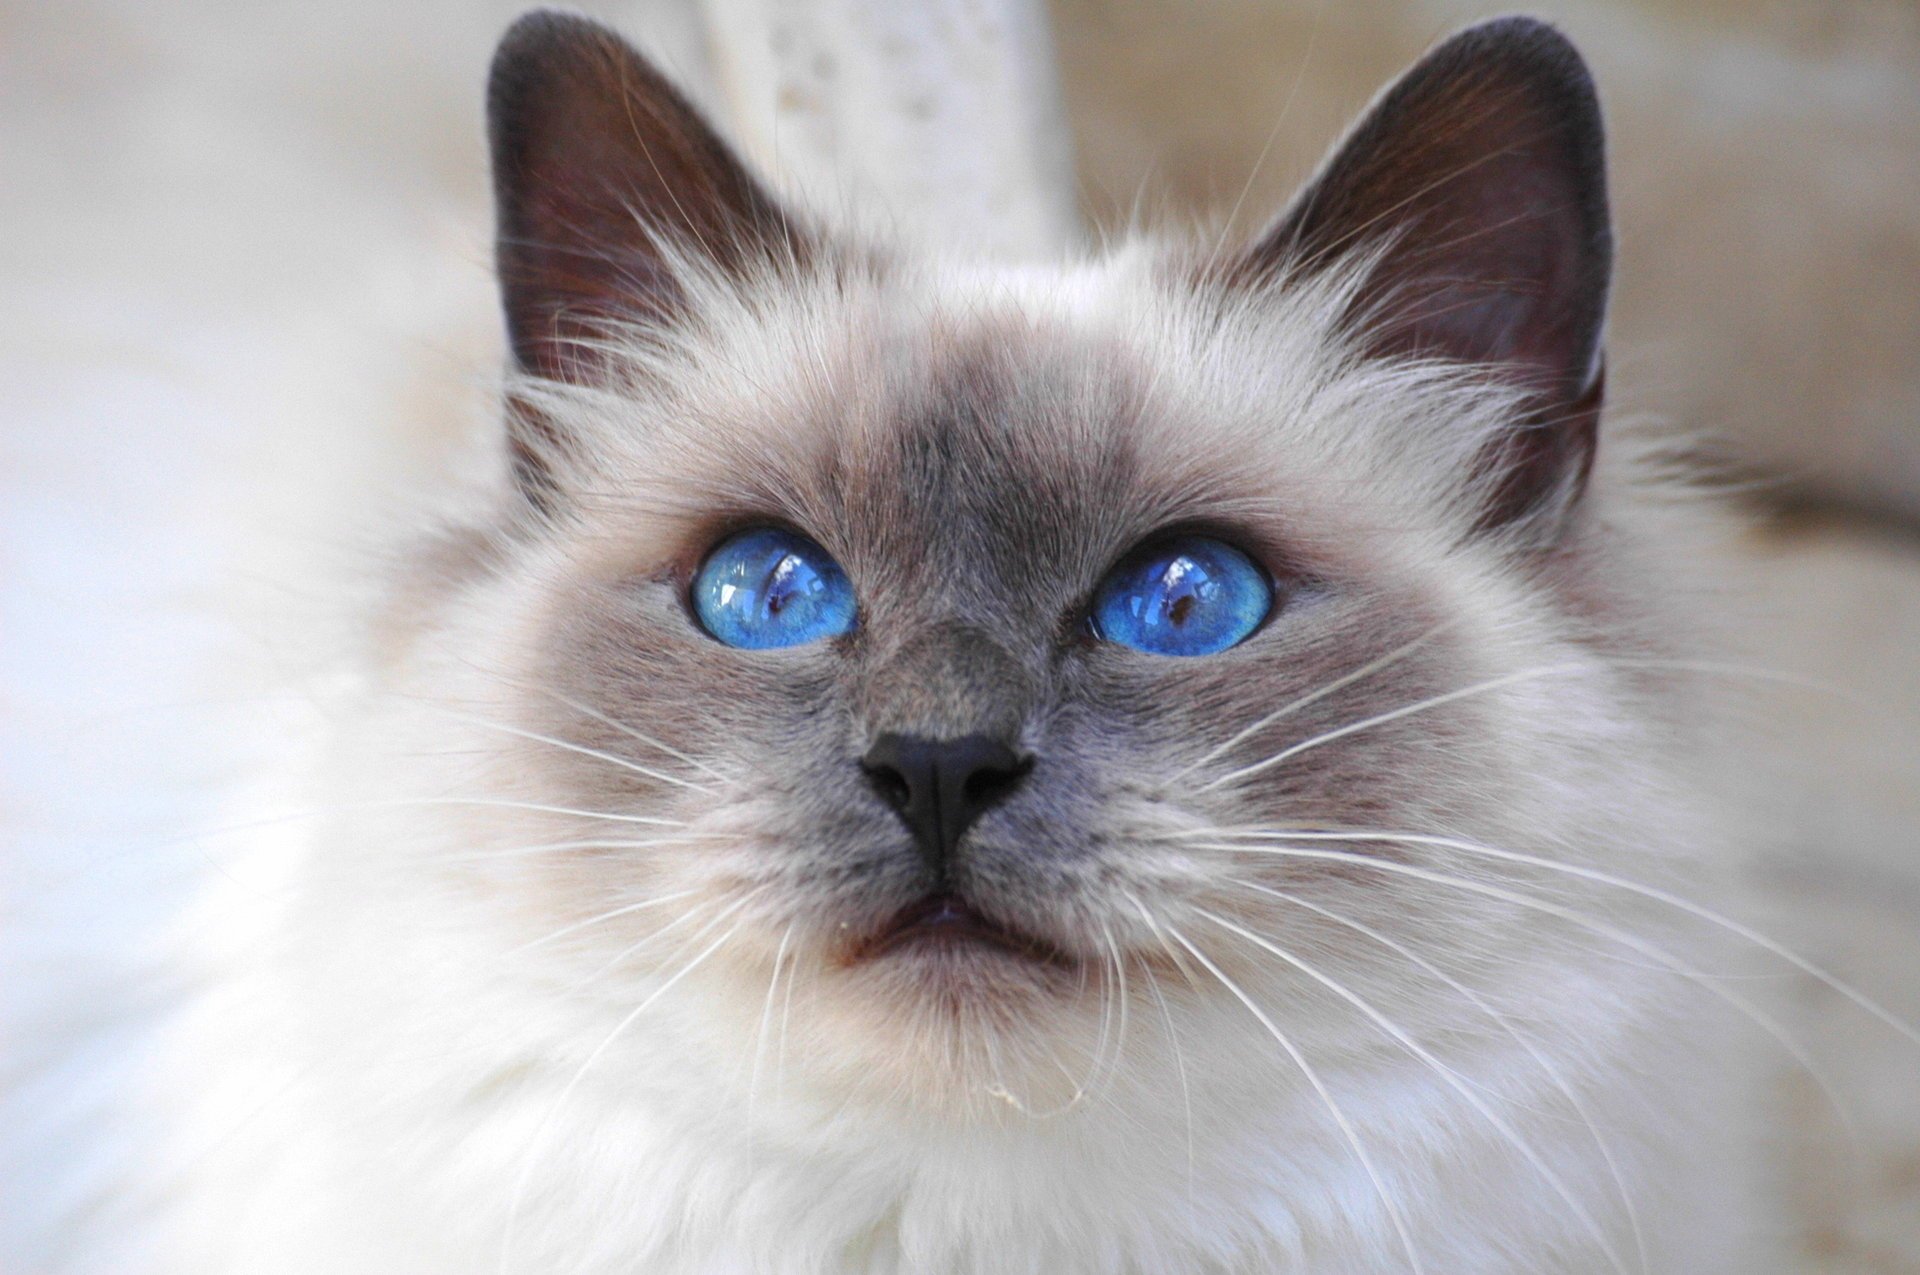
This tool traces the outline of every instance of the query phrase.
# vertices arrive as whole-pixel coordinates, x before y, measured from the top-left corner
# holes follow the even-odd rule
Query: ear
[[[1433,356],[1478,366],[1529,393],[1528,419],[1483,458],[1493,483],[1481,526],[1499,527],[1528,516],[1563,514],[1580,494],[1591,466],[1603,389],[1600,343],[1612,258],[1600,113],[1590,75],[1575,48],[1552,27],[1518,16],[1485,22],[1442,43],[1382,95],[1295,203],[1242,263],[1242,270],[1261,279],[1310,272],[1357,248],[1382,252],[1350,315],[1370,352],[1386,356]]]
[[[512,352],[524,370],[560,381],[592,378],[597,361],[586,341],[603,334],[608,321],[668,321],[685,303],[673,263],[700,256],[729,271],[797,258],[801,247],[795,226],[713,130],[667,80],[614,32],[581,16],[539,10],[521,17],[505,35],[492,63],[488,109],[498,228],[497,261]]]

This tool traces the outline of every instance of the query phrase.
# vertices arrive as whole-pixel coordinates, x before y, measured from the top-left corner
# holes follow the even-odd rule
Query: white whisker
[[[1389,949],[1453,990],[1499,1026],[1535,1063],[1582,1120],[1611,1177],[1634,1240],[1639,1271],[1647,1275],[1650,1268],[1643,1228],[1620,1165],[1589,1109],[1559,1069],[1530,1038],[1523,1034],[1510,1018],[1469,987],[1431,961],[1379,930],[1301,897],[1253,882],[1234,880],[1233,884],[1294,905],[1356,932]]]
[[[1452,690],[1334,728],[1294,744],[1260,761],[1232,770],[1201,785],[1196,791],[1204,793],[1262,772],[1327,743],[1454,702],[1547,676],[1582,671],[1593,672],[1602,666],[1597,660],[1553,665],[1524,670]]]
[[[1173,773],[1165,782],[1170,785],[1210,763],[1269,726],[1352,684],[1383,670],[1400,661],[1449,626],[1442,624],[1429,629],[1411,641],[1333,680],[1269,713],[1216,746],[1189,765]]]
[[[715,792],[713,788],[645,766],[631,759],[609,752],[556,737],[434,705],[434,710],[453,719],[529,741],[541,743],[579,755],[606,762],[621,769],[653,780],[709,795]]]
[[[1590,1233],[1618,1275],[1627,1275],[1626,1265],[1596,1219],[1529,1143],[1454,1070],[1363,997],[1303,959],[1265,937],[1211,911],[1195,907],[1195,913],[1251,943],[1314,980],[1360,1012],[1438,1076],[1518,1152]]]
[[[687,889],[660,896],[656,896],[604,912],[590,918],[567,925],[540,938],[514,948],[503,954],[503,959],[509,959],[559,939],[623,916],[634,914],[696,895],[700,891]]]
[[[1687,979],[1736,1009],[1771,1036],[1820,1089],[1840,1121],[1853,1137],[1854,1123],[1831,1084],[1794,1037],[1773,1018],[1710,975],[1694,970],[1655,944],[1578,911],[1502,887],[1351,852],[1292,846],[1222,842],[1193,844],[1195,848],[1348,864],[1421,880],[1505,901],[1512,905],[1562,919],[1642,955],[1675,976]]]
[[[440,797],[400,799],[371,804],[371,808],[402,808],[416,806],[460,806],[517,810],[656,827],[686,828],[690,826],[686,821],[650,816],[626,814],[541,803],[488,798]]]
[[[618,952],[592,973],[580,986],[587,987],[699,915],[695,910],[690,909],[671,922]],[[688,938],[687,943],[696,942],[723,921],[770,888],[762,885],[747,892],[710,919]]]
[[[1601,870],[1445,836],[1359,829],[1291,831],[1282,835],[1289,841],[1389,842],[1444,848],[1555,872],[1630,892],[1682,912],[1732,933],[1792,965],[1846,999],[1919,1047],[1920,1031],[1822,967],[1766,935],[1722,913],[1667,890]]]
[[[1205,792],[1264,771],[1318,745],[1464,698],[1546,676],[1611,669],[1663,670],[1760,681],[1831,696],[1859,707],[1874,708],[1868,701],[1843,689],[1786,672],[1715,661],[1626,656],[1614,656],[1551,665],[1520,671],[1462,688],[1340,727],[1293,745],[1260,762],[1242,767],[1207,782],[1197,790]],[[1170,783],[1213,761],[1273,723],[1362,678],[1395,663],[1449,625],[1440,625],[1426,631],[1420,637],[1288,704],[1245,727],[1169,778]]]
[[[761,1068],[776,992],[793,934],[798,924],[797,920],[789,923],[782,935],[773,962],[763,1009],[755,1034],[746,1105],[746,1123],[749,1158],[755,1145],[754,1118]],[[752,1174],[749,1170],[748,1178],[752,1181]]]
[[[560,841],[479,851],[466,854],[437,857],[435,863],[464,863],[493,861],[583,850],[621,850],[654,848],[734,841],[733,837],[721,834],[703,834],[632,839],[596,839]]]
[[[1117,1005],[1118,1026],[1114,1048],[1106,1079],[1111,1080],[1119,1071],[1125,1056],[1125,1048],[1129,1024],[1129,1002],[1130,995],[1124,959],[1110,926],[1103,925],[1103,935],[1115,985],[1114,1000]]]
[[[1088,1075],[1075,1086],[1080,1097],[1091,1094],[1103,1079],[1103,1073],[1108,1066],[1108,1052],[1114,1021],[1114,1006],[1112,980],[1107,974],[1107,966],[1112,957],[1107,953],[1102,953],[1098,979],[1092,976],[1088,964],[1082,964],[1081,987],[1096,986],[1100,1002],[1100,1025],[1099,1034],[1090,1059]]]
[[[1310,29],[1303,53],[1280,109],[1254,161],[1238,195],[1218,230],[1213,244],[1208,253],[1204,273],[1211,276],[1217,268],[1244,205],[1269,157],[1280,130],[1286,120],[1309,67],[1324,25],[1326,14],[1326,0],[1321,0],[1314,25]]]
[[[1168,933],[1185,949],[1247,1009],[1290,1058],[1326,1107],[1372,1184],[1404,1251],[1414,1275],[1424,1275],[1424,1267],[1413,1244],[1406,1220],[1354,1128],[1322,1080],[1301,1051],[1278,1027],[1258,1004],[1176,928],[1167,926]]]
[[[576,1071],[537,1130],[529,1146],[525,1166],[519,1176],[512,1196],[502,1240],[499,1269],[502,1275],[510,1271],[514,1240],[527,1189],[547,1135],[574,1092],[594,1065],[625,1031],[651,1007],[736,935],[743,921],[723,934],[642,999],[636,1007],[619,1021]]]
[[[1194,1119],[1191,1090],[1184,1055],[1166,997],[1150,967],[1143,967],[1151,991],[1159,1008],[1175,1063],[1176,1073],[1182,1096],[1186,1135],[1187,1192],[1190,1221],[1197,1222],[1197,1206],[1195,1196],[1196,1159]],[[1161,946],[1188,980],[1191,989],[1193,983],[1187,965],[1169,943],[1152,916],[1141,901],[1130,896],[1130,900],[1141,914]]]
[[[308,820],[316,820],[340,815],[428,806],[461,806],[521,810],[659,827],[685,828],[691,826],[688,822],[660,817],[633,815],[492,797],[437,796],[398,798],[369,801],[340,803],[193,830],[176,837],[157,840],[149,844],[156,846],[184,844]]]
[[[793,996],[799,972],[799,962],[797,958],[790,966],[782,1001],[779,1042],[775,1054],[775,1093],[783,1098],[785,1094],[786,1061]]]
[[[723,784],[733,783],[732,777],[703,761],[646,734],[629,724],[546,688],[544,693],[564,706],[593,718],[618,731],[665,754],[707,773]]]

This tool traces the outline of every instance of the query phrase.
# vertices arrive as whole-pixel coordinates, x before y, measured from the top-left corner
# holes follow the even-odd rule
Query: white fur
[[[760,1025],[787,1017],[756,958],[720,956],[668,991],[604,1053],[609,1004],[577,993],[579,961],[522,945],[560,922],[525,911],[536,880],[500,866],[476,893],[449,855],[552,837],[564,820],[381,804],[496,781],[513,794],[523,753],[421,706],[420,698],[509,710],[492,675],[521,661],[548,580],[572,567],[545,552],[448,606],[316,721],[317,777],[280,804],[292,817],[248,834],[180,935],[189,988],[147,1104],[174,1127],[115,1187],[146,1271],[209,1275],[478,1272],[833,1273],[1276,1271],[1345,1275],[1407,1268],[1392,1217],[1325,1106],[1237,1002],[1168,985],[1180,1056],[1141,997],[1118,1070],[1086,1093],[1007,1092],[951,1114],[880,1102],[835,1080],[841,1043],[802,1023],[777,1047]],[[1433,456],[1354,439],[1340,414],[1364,403],[1447,423],[1453,441],[1498,421],[1502,402],[1444,377],[1326,361],[1323,296],[1237,317],[1208,349],[1136,255],[1111,264],[1008,278],[959,268],[918,275],[919,298],[791,299],[795,309],[732,317],[714,335],[760,394],[799,363],[769,332],[832,344],[861,329],[855,315],[1006,310],[1131,333],[1183,383],[1167,391],[1250,413],[1245,445],[1377,475],[1382,506],[1426,509],[1432,527],[1405,529],[1401,569],[1426,573],[1473,629],[1488,672],[1591,661],[1588,675],[1510,690],[1498,710],[1531,778],[1505,815],[1538,845],[1569,845],[1616,872],[1696,880],[1713,844],[1687,803],[1675,743],[1491,550],[1449,542],[1457,501]],[[1621,1166],[1660,1271],[1735,1271],[1720,1183],[1740,1087],[1712,1046],[1723,1030],[1683,982],[1634,958],[1576,960],[1571,952],[1483,990],[1518,1019],[1582,1098]],[[1322,1055],[1324,1079],[1374,1162],[1428,1272],[1606,1271],[1565,1202],[1430,1067],[1378,1042]],[[1610,1172],[1535,1060],[1483,1022],[1430,1046],[1500,1111],[1634,1261]],[[1573,892],[1574,903],[1665,944],[1675,933],[1635,900]],[[609,992],[637,1005],[680,967],[665,960]],[[1594,495],[1605,518],[1629,518],[1630,484],[1608,472]],[[1502,923],[1485,900],[1449,898],[1465,927]],[[658,431],[642,435],[654,467],[680,450]],[[1254,436],[1255,418],[1289,421],[1279,439]],[[1549,946],[1563,938],[1547,925],[1517,935]],[[1288,1032],[1334,1030],[1276,1012]]]

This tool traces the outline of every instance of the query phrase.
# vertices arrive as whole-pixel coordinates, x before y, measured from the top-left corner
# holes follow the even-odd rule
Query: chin
[[[891,924],[832,944],[819,954],[819,979],[810,990],[805,972],[798,976],[813,1041],[823,1046],[814,1059],[828,1088],[891,1108],[906,1107],[923,1115],[965,1121],[1052,1110],[1071,1104],[1097,1073],[1116,1065],[1110,966],[1084,960],[1054,940],[1008,931],[967,913],[931,903]]]

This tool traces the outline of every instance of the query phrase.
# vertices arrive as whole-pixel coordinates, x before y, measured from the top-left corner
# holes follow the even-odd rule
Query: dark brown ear
[[[520,18],[505,35],[492,63],[488,109],[498,228],[497,259],[511,348],[523,369],[562,381],[592,378],[597,360],[584,342],[603,333],[609,320],[670,320],[684,300],[666,248],[695,252],[728,269],[795,257],[800,249],[794,225],[693,107],[647,62],[614,32],[581,16],[537,10]]]
[[[1355,305],[1353,317],[1371,351],[1385,355],[1436,356],[1486,368],[1533,394],[1530,420],[1484,459],[1495,481],[1482,526],[1502,526],[1535,512],[1564,510],[1581,491],[1592,460],[1603,390],[1600,344],[1612,257],[1600,112],[1590,77],[1576,49],[1550,25],[1512,16],[1477,25],[1440,44],[1381,97],[1294,204],[1240,265],[1243,272],[1262,279],[1309,272],[1357,248],[1378,247],[1384,254]]]

